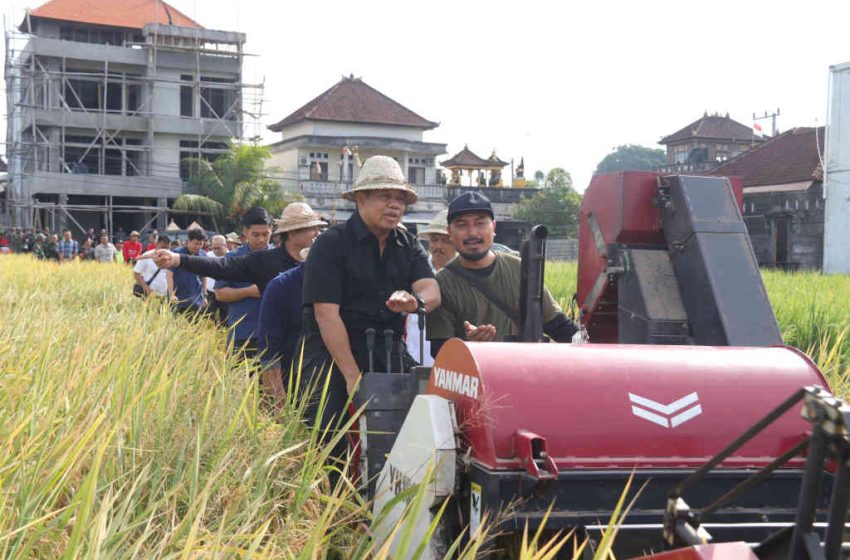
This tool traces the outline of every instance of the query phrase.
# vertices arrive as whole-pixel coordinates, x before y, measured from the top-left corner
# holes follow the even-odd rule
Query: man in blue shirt
[[[217,301],[229,303],[227,313],[228,339],[234,352],[243,352],[246,357],[253,357],[256,353],[257,346],[256,329],[259,316],[260,302],[260,292],[258,286],[253,282],[221,280],[215,282],[215,294]],[[272,230],[272,218],[264,208],[253,207],[242,216],[242,230],[246,243],[240,247],[227,253],[226,257],[236,257],[254,251],[269,249],[269,241]]]
[[[70,229],[66,229],[63,233],[63,239],[56,244],[56,248],[59,259],[60,262],[73,260],[79,252],[79,243],[72,238],[72,233]]]
[[[302,326],[302,293],[304,274],[304,264],[300,263],[295,267],[280,274],[270,282],[264,291],[260,306],[257,336],[258,348],[264,370],[262,379],[264,387],[272,397],[281,402],[289,388],[289,374],[299,369],[300,347],[299,343]]]
[[[203,313],[206,305],[204,283],[204,279],[200,276],[178,268],[171,268],[166,271],[166,280],[170,299],[177,311],[189,314]],[[193,255],[206,257],[206,253],[202,249],[205,239],[205,232],[200,229],[189,230],[187,245],[174,251],[179,254]]]

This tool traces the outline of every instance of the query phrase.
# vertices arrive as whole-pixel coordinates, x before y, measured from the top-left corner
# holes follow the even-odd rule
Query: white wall
[[[850,273],[850,207],[850,62],[831,67],[831,75],[829,113],[827,118],[826,163],[826,171],[824,185],[825,209],[824,257],[824,272],[830,274],[846,274]]]
[[[314,131],[313,123],[310,121],[302,121],[289,126],[288,126],[281,131],[281,140],[284,141],[300,136],[313,135]]]
[[[313,134],[323,136],[333,136],[350,137],[361,136],[385,138],[400,139],[411,141],[422,141],[422,130],[414,128],[407,127],[354,123],[335,122],[315,121],[313,128]]]
[[[298,153],[297,149],[290,149],[283,151],[272,151],[271,157],[266,161],[264,166],[269,176],[277,180],[280,184],[283,191],[295,192],[299,192],[298,182],[296,177]]]

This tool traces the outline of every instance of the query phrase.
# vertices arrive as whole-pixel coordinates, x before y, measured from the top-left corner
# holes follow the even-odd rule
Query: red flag
[[[753,126],[754,134],[760,135],[764,135],[763,134],[762,126],[758,123],[754,123]]]

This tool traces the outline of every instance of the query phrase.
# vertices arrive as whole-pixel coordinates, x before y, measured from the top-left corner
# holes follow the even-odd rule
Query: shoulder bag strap
[[[148,281],[145,282],[146,285],[150,286],[154,280],[161,271],[162,270],[161,268],[157,268],[156,272],[151,277]]]
[[[469,284],[493,304],[517,326],[519,326],[519,319],[516,313],[512,310],[510,306],[506,303],[491,290],[489,286],[473,273],[466,270],[456,262],[454,262],[444,268],[469,282]]]

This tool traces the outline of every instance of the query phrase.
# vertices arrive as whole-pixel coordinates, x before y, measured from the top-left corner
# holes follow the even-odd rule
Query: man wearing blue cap
[[[471,190],[451,200],[448,212],[448,233],[459,256],[436,275],[441,294],[442,305],[428,315],[428,337],[431,342],[431,352],[435,357],[444,341],[456,337],[471,341],[505,341],[519,333],[518,321],[521,278],[521,260],[517,257],[492,250],[496,224],[491,203],[485,196]],[[545,334],[557,342],[570,342],[578,327],[564,313],[545,288],[542,309]]]

